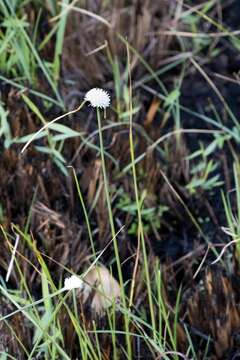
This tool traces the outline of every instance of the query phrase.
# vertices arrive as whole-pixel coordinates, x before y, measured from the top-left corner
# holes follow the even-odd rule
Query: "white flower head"
[[[93,88],[87,92],[84,99],[85,101],[89,101],[92,107],[97,107],[105,109],[107,107],[109,107],[110,103],[110,96],[107,91],[104,90],[99,88]]]
[[[64,284],[64,290],[68,290],[77,289],[82,289],[84,285],[84,283],[78,276],[74,275],[73,275],[70,277],[65,279]]]

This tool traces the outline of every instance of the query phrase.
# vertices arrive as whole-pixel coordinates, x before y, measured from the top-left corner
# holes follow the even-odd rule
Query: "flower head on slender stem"
[[[90,105],[93,107],[101,108],[105,109],[105,108],[109,107],[110,103],[110,96],[107,91],[104,90],[99,88],[93,88],[86,93],[84,100],[90,102]]]

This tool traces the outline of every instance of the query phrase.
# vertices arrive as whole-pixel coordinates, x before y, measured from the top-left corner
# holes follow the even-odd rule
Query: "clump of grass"
[[[13,77],[21,77],[26,80],[31,84],[36,87],[38,69],[40,68],[61,107],[63,103],[55,82],[49,69],[46,62],[40,56],[35,44],[34,35],[38,33],[38,21],[31,37],[26,29],[30,26],[24,15],[25,7],[19,2],[16,6],[10,1],[5,2],[1,0],[0,5],[0,15],[3,19],[2,24],[3,31],[1,33],[1,52],[0,63],[1,71]],[[57,39],[55,55],[53,63],[55,81],[59,75],[59,59],[62,49],[63,40],[66,17],[63,15],[55,31],[57,30]]]
[[[154,302],[158,312],[159,320],[157,328],[153,329],[143,318],[143,314],[131,311],[127,305],[122,303],[117,304],[113,304],[113,311],[107,310],[108,315],[106,319],[109,324],[109,330],[99,328],[97,320],[90,325],[91,330],[87,329],[82,321],[80,321],[80,314],[77,305],[79,301],[79,293],[73,289],[82,288],[84,283],[78,278],[75,279],[75,275],[68,278],[75,283],[71,284],[65,280],[65,284],[63,287],[60,280],[60,287],[55,286],[45,261],[29,235],[19,232],[23,240],[27,241],[38,260],[38,265],[37,273],[41,280],[43,298],[34,301],[22,271],[22,267],[18,259],[20,252],[15,258],[15,266],[19,275],[20,280],[23,284],[22,290],[13,291],[9,289],[4,285],[0,286],[2,295],[17,309],[0,318],[1,322],[6,322],[13,317],[20,313],[26,320],[27,326],[31,328],[34,334],[33,343],[30,348],[24,341],[20,344],[24,351],[25,355],[29,358],[36,356],[55,357],[60,357],[66,359],[70,359],[68,352],[64,345],[65,333],[65,326],[62,320],[64,310],[64,321],[68,323],[68,330],[71,323],[76,335],[82,357],[85,359],[101,359],[103,350],[98,338],[105,335],[110,334],[113,341],[113,348],[114,358],[118,358],[121,352],[125,352],[123,347],[115,342],[119,334],[126,335],[131,341],[131,346],[135,344],[135,339],[139,338],[140,342],[146,345],[153,355],[161,353],[164,359],[170,359],[167,353],[175,354],[176,350],[170,351],[173,348],[177,348],[176,341],[177,337],[176,328],[179,302],[180,296],[176,304],[173,332],[170,324],[169,313],[163,298],[162,289],[162,283],[159,265],[156,261],[155,270],[155,281],[152,285],[152,290],[156,295]],[[133,331],[127,333],[119,330],[119,324],[114,320],[116,311],[126,318]],[[93,263],[85,273],[86,274],[92,269]],[[4,233],[6,240],[8,235]],[[10,329],[14,334],[14,328]],[[167,343],[170,336],[170,344]],[[32,268],[34,264],[29,264]],[[129,359],[129,354],[125,354]],[[154,337],[151,336],[152,330]],[[70,300],[72,294],[72,303]],[[97,257],[99,259],[102,254]],[[71,294],[68,292],[72,290]]]

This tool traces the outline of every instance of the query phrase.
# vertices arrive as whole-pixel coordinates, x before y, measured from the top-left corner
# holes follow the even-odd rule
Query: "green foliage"
[[[187,157],[187,160],[191,162],[192,160],[198,158],[198,163],[190,167],[190,173],[192,177],[186,188],[191,194],[195,194],[198,190],[207,191],[211,191],[213,188],[221,186],[223,183],[220,179],[220,174],[216,172],[219,167],[219,162],[214,160],[213,158],[209,159],[210,156],[214,154],[217,149],[222,149],[225,143],[229,139],[229,135],[215,134],[214,136],[215,138],[206,148],[203,143],[200,143],[200,148],[196,151]]]
[[[27,18],[24,2],[19,1],[14,3],[9,0],[6,1],[0,0],[0,19],[1,23],[0,32],[0,72],[11,77],[21,79],[21,82],[27,81],[36,88],[38,87],[38,71],[40,68],[61,107],[63,104],[56,85],[56,81],[58,80],[60,67],[59,60],[59,56],[61,55],[63,40],[65,25],[65,17],[61,17],[55,30],[57,31],[57,40],[54,60],[50,66],[48,62],[40,56],[39,52],[35,44],[35,39],[38,28],[32,28]]]
[[[161,219],[164,213],[168,211],[168,207],[163,205],[148,208],[144,208],[144,201],[141,209],[141,213],[144,233],[148,234],[154,229],[159,230],[161,226]],[[127,233],[137,235],[138,225],[137,210],[137,206],[136,202],[132,200],[130,196],[121,188],[118,192],[118,200],[116,206],[118,209],[131,215],[131,224]],[[146,197],[146,192],[143,192],[143,197]]]

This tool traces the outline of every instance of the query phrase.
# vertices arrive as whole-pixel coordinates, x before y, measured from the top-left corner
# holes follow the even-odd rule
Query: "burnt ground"
[[[178,291],[181,286],[181,297],[178,330],[178,350],[185,354],[188,342],[185,327],[190,332],[198,359],[202,359],[208,342],[207,359],[235,359],[239,358],[240,315],[239,304],[240,298],[239,269],[234,246],[228,248],[221,262],[211,265],[216,256],[210,249],[200,269],[198,269],[209,245],[224,244],[231,240],[220,228],[228,226],[220,192],[231,193],[232,209],[234,214],[237,210],[233,169],[234,156],[239,160],[239,145],[235,139],[228,139],[222,148],[217,148],[209,157],[219,164],[213,174],[219,174],[220,186],[207,189],[199,188],[192,194],[186,187],[191,179],[191,166],[196,165],[198,160],[187,161],[186,157],[199,149],[200,141],[206,148],[213,139],[212,134],[196,133],[170,137],[160,145],[163,151],[148,151],[146,157],[137,166],[139,192],[146,191],[145,207],[155,208],[154,225],[147,218],[143,218],[150,268],[160,259],[164,283],[164,295],[169,309],[173,309]],[[91,252],[84,216],[71,170],[68,177],[61,173],[50,157],[39,152],[32,144],[24,155],[20,155],[21,145],[12,145],[8,150],[1,141],[0,193],[2,212],[1,222],[5,232],[12,234],[11,224],[27,230],[35,240],[38,250],[43,253],[56,285],[65,272],[56,262],[60,263],[80,274],[89,264]],[[126,68],[126,48],[115,35],[115,30],[126,36],[154,70],[181,51],[176,37],[151,35],[151,32],[166,29],[173,20],[174,1],[161,1],[161,8],[157,3],[134,1],[124,7],[120,0],[110,10],[97,2],[91,5],[89,10],[99,13],[114,23],[114,31],[81,14],[71,13],[66,32],[59,86],[67,111],[75,108],[89,88],[97,86],[109,89],[115,106],[113,74],[105,51],[101,51],[86,58],[86,54],[107,39],[110,53],[118,59],[123,87],[128,83],[124,72]],[[107,164],[116,228],[125,227],[119,236],[119,249],[125,282],[131,278],[134,266],[133,256],[137,246],[137,236],[133,226],[137,221],[137,213],[128,213],[122,209],[123,193],[134,204],[134,189],[131,171],[124,174],[123,170],[130,162],[128,127],[123,125],[104,131],[105,147],[117,162],[107,159]],[[100,189],[102,182],[100,154],[83,144],[80,138],[65,140],[63,152],[66,162],[74,167],[87,206],[90,210],[98,191],[99,196],[91,213],[90,221],[97,250],[102,250],[112,238],[106,209],[104,191]],[[216,120],[216,112],[227,129],[234,130],[234,125],[222,102],[208,83],[190,61],[186,59],[186,67],[180,90],[179,103],[189,111],[180,110],[181,128],[188,129],[216,130],[214,125],[196,116],[188,110]],[[231,82],[226,78],[238,78],[240,53],[227,38],[218,38],[215,46],[219,56],[211,56],[211,43],[204,46],[195,57],[220,91],[238,120],[240,113],[239,81]],[[155,92],[162,93],[156,81],[152,80],[144,86],[138,86],[134,91],[134,102],[142,108],[134,117],[134,133],[136,157],[145,151],[150,144],[145,135],[153,141],[175,129],[175,119],[161,101],[157,112],[146,118],[156,101]],[[1,96],[9,112],[8,117],[13,137],[20,137],[37,130],[41,124],[22,100],[21,96],[15,88],[0,81]],[[90,134],[97,129],[95,114],[86,107],[82,112],[61,121],[73,129]],[[238,30],[239,0],[222,2],[222,23],[230,30]],[[41,281],[24,260],[18,257],[32,293],[37,298],[41,297]],[[143,309],[146,302],[146,294],[141,264],[136,278],[137,286],[134,300],[138,302],[138,309]],[[181,74],[182,64],[160,76],[169,91],[173,89]],[[3,235],[0,242],[1,253],[0,264],[1,277],[5,277],[11,253]],[[134,87],[148,72],[137,56],[133,55],[132,76]],[[31,330],[22,329],[22,320],[15,317],[10,323],[29,348],[31,342]],[[39,97],[30,96],[49,120],[63,112],[56,105],[47,110]],[[106,266],[111,265],[117,278],[113,247],[109,245],[101,260]],[[21,242],[17,251],[37,266],[37,260],[25,242]],[[0,346],[4,349],[10,338],[9,329],[3,325]],[[66,336],[66,346],[73,359],[77,350],[72,343],[71,335]],[[19,275],[15,269],[11,275],[9,287],[18,288]],[[199,24],[199,32],[217,31],[202,19]],[[14,340],[9,346],[12,352],[19,359],[24,358]],[[111,359],[111,347],[105,337],[102,344],[107,359]],[[49,91],[40,72],[38,88],[45,92]],[[112,108],[106,117],[114,123],[120,121]],[[5,314],[11,309],[11,305],[1,300],[1,313]],[[51,28],[47,11],[43,21],[43,28]],[[52,52],[50,42],[43,56],[51,58]],[[193,42],[189,40],[185,43],[187,51],[193,51]],[[220,15],[214,9],[211,14],[217,21]],[[46,139],[37,140],[38,145],[46,144]],[[142,352],[143,356],[149,352],[143,345]],[[93,143],[98,145],[98,136],[94,136]],[[192,217],[196,220],[202,230],[192,221]],[[105,324],[105,319],[98,319],[99,323]],[[166,209],[159,215],[158,208]],[[187,31],[180,23],[180,30]],[[188,0],[187,5],[196,5]],[[121,98],[123,110],[125,105]]]

